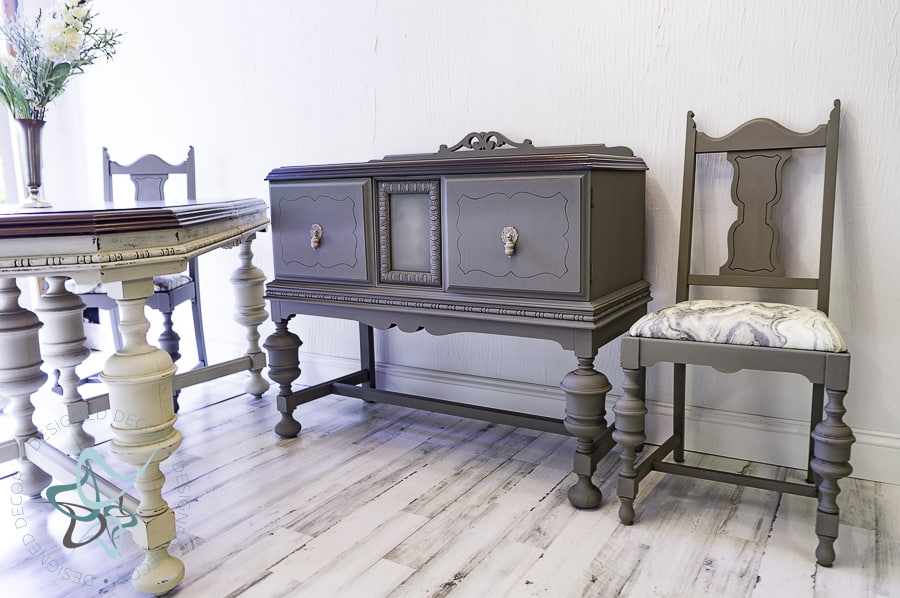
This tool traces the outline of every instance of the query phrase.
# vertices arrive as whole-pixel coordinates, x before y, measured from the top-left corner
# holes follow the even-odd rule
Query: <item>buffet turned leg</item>
[[[0,278],[0,393],[10,401],[5,411],[13,417],[13,435],[18,445],[20,470],[16,480],[21,486],[20,494],[35,498],[51,483],[51,477],[31,462],[24,459],[26,444],[42,442],[42,437],[32,419],[34,411],[31,396],[47,381],[47,376],[41,369],[41,359],[38,332],[42,325],[35,314],[21,307],[18,302],[20,291],[14,278]]]
[[[234,272],[230,280],[234,289],[237,312],[235,320],[246,328],[247,354],[251,359],[253,364],[249,371],[250,378],[245,388],[246,392],[258,398],[269,389],[269,385],[261,373],[265,363],[265,356],[259,345],[259,325],[266,321],[268,313],[265,309],[264,290],[265,276],[262,270],[252,264],[253,254],[251,249],[252,235],[243,241],[240,247],[240,265]]]
[[[602,495],[598,487],[594,485],[591,478],[596,468],[595,441],[607,428],[605,417],[605,397],[611,386],[606,376],[593,368],[593,357],[578,357],[578,367],[564,377],[560,385],[566,396],[566,413],[564,424],[567,430],[576,437],[577,443],[573,469],[577,476],[577,482],[568,490],[568,498],[576,508],[596,508],[601,504]]]
[[[150,327],[144,312],[146,300],[153,292],[152,279],[143,279],[139,281],[108,283],[108,294],[117,300],[123,345],[105,364],[101,378],[108,386],[110,408],[113,412],[111,452],[124,462],[142,470],[134,482],[140,500],[136,514],[139,524],[132,529],[133,540],[145,550],[145,558],[132,575],[132,584],[139,591],[160,596],[175,587],[184,576],[184,563],[168,553],[169,544],[176,538],[175,515],[161,495],[165,479],[159,465],[174,452],[182,441],[182,435],[174,426],[176,419],[172,400],[173,380],[176,369],[168,353],[147,343],[147,333]]]
[[[58,383],[62,390],[62,401],[67,410],[68,423],[65,434],[61,436],[60,449],[74,456],[79,455],[83,449],[94,445],[95,438],[86,432],[83,426],[89,415],[88,405],[77,389],[80,381],[75,369],[89,356],[90,351],[85,345],[83,314],[85,306],[80,297],[65,289],[66,276],[51,276],[46,279],[48,287],[44,295],[39,298],[35,310],[44,324],[40,334],[40,342],[43,356],[48,365],[59,372]]]
[[[301,424],[292,416],[295,405],[292,400],[292,383],[301,373],[299,366],[299,350],[302,343],[298,336],[288,331],[288,318],[276,322],[276,331],[264,342],[264,348],[268,351],[269,378],[279,384],[279,392],[277,398],[277,407],[281,415],[281,419],[274,428],[275,433],[281,438],[292,438],[297,436],[301,429]]]

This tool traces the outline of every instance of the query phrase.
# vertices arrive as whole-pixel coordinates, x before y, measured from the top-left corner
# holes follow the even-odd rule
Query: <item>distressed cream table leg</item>
[[[234,319],[246,328],[247,354],[254,363],[249,371],[250,378],[245,388],[246,392],[258,398],[269,389],[269,384],[260,373],[265,365],[265,355],[259,345],[260,334],[258,328],[268,317],[268,313],[265,309],[264,290],[265,276],[262,270],[253,265],[251,245],[255,235],[249,235],[240,246],[240,265],[234,272],[230,280],[233,285],[237,312]]]
[[[8,398],[10,403],[6,410],[14,419],[13,435],[19,446],[19,456],[25,456],[25,443],[39,441],[42,437],[32,420],[34,409],[30,396],[43,385],[48,376],[41,370],[41,359],[38,332],[42,325],[35,314],[21,307],[18,301],[21,293],[14,278],[0,278],[0,394]],[[51,476],[32,463],[20,457],[20,469],[18,481],[22,486],[21,494],[35,498],[51,483]]]
[[[169,354],[147,343],[147,333],[150,327],[144,312],[146,300],[153,292],[152,278],[135,281],[107,283],[107,293],[117,301],[123,345],[105,364],[101,378],[108,386],[110,409],[113,415],[111,452],[124,462],[141,469],[135,483],[140,499],[136,515],[140,523],[132,529],[132,537],[145,551],[145,559],[134,572],[131,583],[138,591],[160,596],[175,587],[184,576],[184,564],[177,558],[168,554],[168,547],[176,536],[175,516],[161,495],[165,479],[159,465],[172,454],[182,441],[182,435],[174,426],[176,419],[172,398],[173,379],[176,369]]]
[[[60,371],[59,384],[62,389],[62,400],[67,409],[69,421],[59,447],[70,455],[78,456],[83,448],[94,446],[95,438],[83,430],[83,422],[88,418],[88,406],[78,391],[79,378],[75,369],[90,355],[90,350],[86,347],[83,319],[84,302],[78,296],[65,289],[66,276],[51,276],[46,279],[48,287],[47,292],[39,298],[35,310],[44,325],[40,333],[40,340],[43,357],[50,367]]]

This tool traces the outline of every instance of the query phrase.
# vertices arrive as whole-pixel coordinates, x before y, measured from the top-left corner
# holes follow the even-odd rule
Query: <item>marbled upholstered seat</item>
[[[620,521],[633,524],[640,480],[655,471],[729,483],[818,498],[816,533],[819,539],[815,557],[822,566],[830,566],[835,558],[833,545],[839,531],[838,481],[852,472],[849,462],[853,433],[843,421],[843,399],[849,385],[850,355],[836,325],[828,316],[840,108],[836,100],[828,122],[807,133],[796,133],[769,119],[753,119],[721,138],[698,132],[692,113],[688,113],[675,303],[639,319],[621,341],[621,362],[625,377],[622,397],[615,402],[615,440],[622,448],[622,467],[617,486]],[[806,485],[684,464],[686,418],[703,410],[687,411],[687,366],[709,366],[726,373],[745,369],[800,374],[812,383],[809,459]],[[728,257],[716,274],[703,269],[705,259],[692,260],[695,213],[703,210],[694,203],[721,201],[716,193],[696,193],[698,175],[717,176],[714,168],[697,168],[700,154],[724,154],[733,172],[730,201],[735,217],[726,234]],[[806,158],[824,155],[824,167],[810,170],[823,175],[822,198],[811,197],[812,193],[790,193],[790,210],[805,217],[821,212],[818,271],[814,277],[789,274],[784,263],[799,264],[802,260],[788,260],[780,253],[800,248],[805,237],[789,238],[780,221],[782,196],[805,187],[807,176],[796,185],[783,183],[783,171],[794,150],[803,150]],[[673,363],[672,434],[638,461],[636,449],[645,443],[644,422],[646,414],[642,370],[661,362]],[[804,291],[790,296],[807,297],[813,292],[815,307],[727,298],[732,288],[757,289],[774,294],[781,290]],[[695,287],[716,289],[717,300],[691,298]],[[722,449],[734,458],[737,447],[756,447],[751,438]],[[696,228],[706,234],[716,223],[708,220]],[[741,400],[754,400],[752,389],[739,393]],[[707,404],[716,401],[717,396],[704,396],[695,403]],[[697,242],[697,247],[715,247],[705,238]],[[718,420],[694,425],[722,426]],[[725,437],[729,432],[718,429],[712,436]],[[756,413],[756,406],[749,405],[746,413]],[[692,390],[705,392],[701,383]]]
[[[168,292],[193,282],[192,278],[185,274],[180,273],[169,275],[158,275],[153,277],[154,288],[154,292]],[[76,283],[73,279],[68,279],[65,286],[67,290],[73,293],[80,294],[92,293],[107,294],[106,284],[86,285]]]
[[[639,337],[737,345],[756,346],[834,352],[843,352],[847,350],[841,334],[836,325],[821,311],[807,307],[780,303],[731,300],[687,300],[645,315],[630,328],[629,335]]]

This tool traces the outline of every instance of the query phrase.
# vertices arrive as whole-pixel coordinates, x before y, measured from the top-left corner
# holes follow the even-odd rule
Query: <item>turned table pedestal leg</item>
[[[268,313],[265,309],[264,290],[265,276],[262,270],[252,264],[253,255],[251,245],[253,239],[252,235],[243,241],[240,247],[240,265],[234,272],[230,280],[233,286],[237,313],[234,320],[246,328],[247,349],[246,354],[253,359],[254,364],[249,371],[250,378],[245,388],[246,392],[258,398],[269,389],[269,385],[260,372],[265,365],[265,357],[259,345],[260,334],[258,328],[268,317]]]
[[[586,509],[599,507],[602,500],[602,495],[598,487],[594,485],[591,479],[596,467],[595,456],[595,439],[607,430],[605,403],[607,392],[612,389],[607,377],[593,368],[593,356],[585,357],[577,356],[578,367],[564,377],[560,385],[566,396],[566,413],[564,421],[565,428],[577,439],[576,452],[574,458],[574,471],[577,476],[577,481],[568,491],[568,497],[573,506]]]
[[[111,452],[123,462],[143,470],[136,478],[135,487],[139,493],[139,503],[136,515],[139,524],[132,529],[133,540],[145,550],[144,560],[133,573],[132,582],[136,590],[160,596],[175,587],[184,576],[184,564],[177,558],[168,554],[168,547],[176,536],[175,515],[161,495],[165,479],[159,465],[172,454],[181,443],[182,435],[174,426],[176,419],[172,398],[173,379],[176,369],[169,354],[147,343],[147,333],[150,327],[144,312],[146,300],[154,291],[151,278],[136,281],[108,283],[108,294],[117,301],[123,345],[105,364],[101,377],[108,387],[110,408],[113,413]]]
[[[5,411],[13,417],[13,435],[19,446],[20,468],[17,480],[22,486],[21,494],[35,498],[51,483],[51,476],[24,458],[26,443],[41,442],[42,437],[32,420],[34,409],[30,396],[39,389],[48,378],[41,368],[41,358],[38,332],[42,325],[35,314],[21,307],[19,303],[20,291],[14,278],[0,278],[0,393],[10,401]]]
[[[62,389],[62,402],[67,409],[68,419],[67,432],[60,441],[60,448],[69,454],[75,456],[79,455],[83,449],[94,445],[95,438],[84,430],[83,423],[89,415],[88,406],[78,390],[79,378],[75,369],[89,356],[90,351],[85,345],[83,314],[85,306],[80,297],[65,289],[66,276],[51,276],[45,279],[49,288],[38,300],[35,310],[44,324],[40,334],[41,351],[48,365],[59,372],[59,384]]]

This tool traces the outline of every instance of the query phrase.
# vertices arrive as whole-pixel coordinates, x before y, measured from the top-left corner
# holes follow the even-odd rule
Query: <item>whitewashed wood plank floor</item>
[[[814,500],[654,473],[643,484],[637,503],[638,523],[629,527],[618,524],[615,490],[616,454],[601,461],[595,479],[606,498],[598,511],[575,511],[566,499],[574,441],[561,436],[332,396],[296,409],[304,428],[297,440],[278,440],[271,431],[276,420],[273,390],[259,401],[241,393],[242,375],[183,391],[178,426],[185,434],[184,445],[164,465],[167,496],[182,530],[172,551],[187,563],[187,579],[169,595],[181,597],[379,597],[384,596],[449,597],[689,596],[900,597],[900,487],[852,479],[841,484],[842,523],[835,568],[815,566]],[[44,500],[26,502],[24,517],[13,515],[12,468],[2,469],[0,576],[5,596],[138,596],[128,581],[140,554],[128,538],[121,556],[108,557],[97,543],[69,551],[60,545],[67,520]],[[688,459],[734,470],[802,478],[801,471],[690,453]],[[42,428],[59,417],[58,398],[42,391],[38,398]],[[106,452],[108,420],[88,422]],[[22,542],[27,532],[41,550],[30,551]],[[0,434],[7,435],[9,416],[0,415]],[[175,471],[190,481],[176,487]]]

